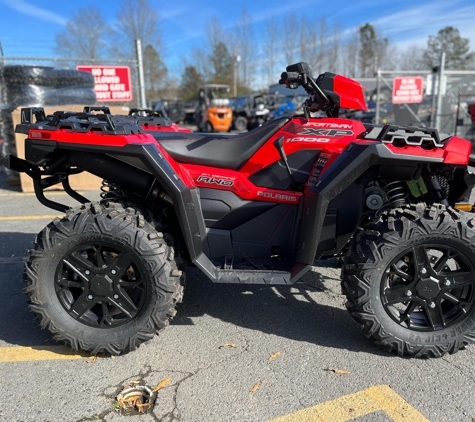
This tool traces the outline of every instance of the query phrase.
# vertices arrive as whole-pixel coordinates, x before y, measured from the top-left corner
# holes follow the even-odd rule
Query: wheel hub
[[[433,277],[431,277],[422,279],[417,283],[416,287],[417,295],[422,299],[429,299],[436,298],[441,290],[439,281]]]
[[[108,297],[113,295],[114,293],[113,285],[113,281],[107,276],[96,275],[90,279],[90,291],[92,295],[97,296],[103,296]]]

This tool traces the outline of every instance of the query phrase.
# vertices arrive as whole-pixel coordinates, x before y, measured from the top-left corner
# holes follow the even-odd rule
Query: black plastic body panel
[[[241,225],[259,215],[276,206],[277,204],[271,202],[257,201],[247,201],[240,198],[232,192],[223,190],[203,188],[200,188],[200,192],[201,204],[206,227],[220,229],[231,230]]]
[[[292,183],[290,179],[289,174],[282,160],[280,160],[260,170],[248,178],[253,184],[257,186],[283,190],[288,189]],[[291,170],[293,179],[298,185],[302,185],[306,183],[312,167],[321,150],[311,149],[306,150],[304,149],[295,152],[287,156],[288,163]]]

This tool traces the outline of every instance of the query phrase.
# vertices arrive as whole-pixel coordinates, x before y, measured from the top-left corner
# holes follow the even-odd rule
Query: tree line
[[[88,6],[73,13],[65,28],[56,35],[56,52],[63,57],[75,56],[87,59],[135,58],[134,39],[142,39],[146,91],[147,99],[178,98],[188,101],[197,98],[199,87],[204,83],[224,83],[233,87],[235,74],[238,94],[248,93],[256,86],[262,87],[276,83],[286,65],[300,61],[307,61],[316,76],[326,70],[353,78],[373,77],[377,69],[408,70],[432,69],[438,65],[441,52],[446,51],[446,68],[464,70],[474,66],[475,53],[471,51],[469,39],[462,37],[457,28],[449,26],[428,37],[426,47],[411,45],[403,50],[391,44],[388,38],[369,22],[353,30],[344,29],[337,23],[329,23],[323,14],[318,20],[290,13],[282,20],[271,17],[265,21],[264,29],[258,33],[251,15],[244,7],[231,29],[225,29],[216,16],[206,23],[206,40],[201,47],[195,48],[187,57],[183,57],[184,69],[178,81],[170,75],[161,52],[163,48],[159,14],[147,0],[132,2],[121,0],[115,28],[107,26],[104,14],[95,6]]]

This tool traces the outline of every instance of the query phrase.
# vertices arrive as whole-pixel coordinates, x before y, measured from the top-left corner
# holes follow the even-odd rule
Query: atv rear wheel
[[[346,305],[352,317],[376,343],[401,355],[420,357],[439,357],[448,352],[453,354],[475,340],[475,220],[470,214],[460,213],[444,206],[433,206],[429,208],[412,206],[393,210],[383,214],[380,221],[358,234],[350,247],[342,273],[342,286],[348,300]]]
[[[87,351],[95,354],[103,352],[114,355],[134,350],[143,342],[151,339],[157,331],[165,327],[176,313],[175,306],[182,298],[184,277],[175,264],[173,248],[166,243],[162,233],[158,233],[137,209],[114,203],[92,203],[70,211],[65,218],[53,221],[37,236],[34,249],[26,266],[25,277],[28,285],[26,289],[30,299],[30,307],[38,317],[42,328],[50,330],[55,340],[63,341],[73,349]]]

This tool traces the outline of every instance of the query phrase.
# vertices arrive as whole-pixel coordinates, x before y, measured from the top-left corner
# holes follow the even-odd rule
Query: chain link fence
[[[475,103],[475,71],[444,71],[443,74],[417,70],[411,71],[385,71],[379,70],[375,79],[376,87],[369,95],[368,103],[370,110],[367,114],[366,120],[379,124],[394,124],[404,126],[436,127],[441,132],[462,137],[475,143],[475,127],[474,116],[470,112],[470,106]],[[394,81],[395,77],[423,77],[423,94],[421,102],[409,104],[392,104]],[[439,92],[439,81],[441,87]]]

